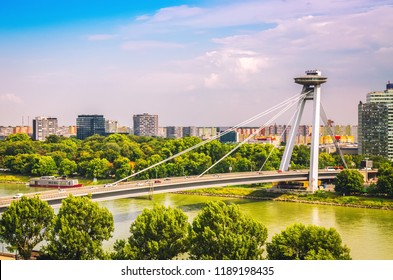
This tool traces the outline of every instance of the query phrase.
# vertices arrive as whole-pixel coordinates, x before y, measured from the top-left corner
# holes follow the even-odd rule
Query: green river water
[[[275,234],[283,230],[288,226],[294,223],[312,224],[327,227],[335,227],[345,243],[351,250],[352,259],[363,260],[393,260],[393,210],[383,210],[343,207],[339,206],[316,205],[299,203],[266,201],[199,196],[195,195],[171,194],[157,194],[150,200],[146,197],[122,199],[98,203],[107,208],[114,215],[115,223],[115,231],[112,239],[104,243],[105,249],[110,250],[116,239],[123,239],[129,237],[129,228],[133,220],[141,213],[144,208],[152,208],[155,202],[166,206],[179,207],[188,215],[190,223],[207,201],[222,200],[239,205],[241,210],[267,226],[269,235],[268,240]],[[25,193],[39,191],[43,188],[33,188],[22,185],[10,184],[0,184],[0,196],[12,195],[18,192]]]

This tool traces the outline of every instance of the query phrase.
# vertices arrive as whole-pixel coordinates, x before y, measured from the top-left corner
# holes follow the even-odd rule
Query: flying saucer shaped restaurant
[[[327,81],[327,77],[325,77],[321,76],[321,72],[317,70],[307,70],[305,76],[299,77],[294,78],[295,82],[296,83],[308,86],[315,85],[319,85],[326,82]]]

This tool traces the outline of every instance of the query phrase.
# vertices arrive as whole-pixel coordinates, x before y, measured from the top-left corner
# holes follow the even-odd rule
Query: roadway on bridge
[[[54,189],[37,193],[29,193],[24,195],[30,197],[37,195],[54,207],[58,207],[61,203],[62,199],[66,198],[69,194],[76,196],[85,196],[91,194],[93,201],[101,201],[140,196],[146,196],[158,193],[174,192],[202,188],[207,188],[225,186],[233,186],[237,185],[284,181],[303,181],[308,180],[309,170],[295,170],[297,171],[280,172],[274,171],[252,172],[227,173],[219,174],[206,174],[202,177],[194,176],[157,179],[123,182],[116,185],[106,185],[86,186],[77,188],[63,189],[61,191]],[[319,179],[334,179],[341,170],[330,171],[320,170]],[[16,199],[9,197],[4,197],[0,198],[0,214]]]

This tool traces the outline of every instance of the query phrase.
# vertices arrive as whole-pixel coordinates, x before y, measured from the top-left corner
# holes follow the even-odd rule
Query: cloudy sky
[[[393,80],[393,0],[215,0],[171,1],[39,0],[2,0],[0,7],[0,125],[18,125],[37,116],[57,116],[60,125],[74,125],[78,114],[103,114],[106,119],[118,120],[121,125],[132,126],[132,115],[144,113],[158,114],[160,126],[230,126],[238,123],[300,93],[301,86],[294,83],[293,78],[304,74],[306,69],[318,69],[329,79],[322,87],[322,103],[328,116],[338,124],[357,124],[357,104],[365,99],[367,92],[384,90],[388,80]],[[287,124],[293,111],[277,120],[280,124]],[[302,123],[307,124],[309,117],[305,116]],[[256,125],[268,120],[262,118]]]

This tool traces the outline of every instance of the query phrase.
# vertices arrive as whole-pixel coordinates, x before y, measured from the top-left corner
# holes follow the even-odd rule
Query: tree
[[[31,169],[31,174],[34,175],[40,176],[47,175],[52,175],[56,173],[57,172],[57,168],[56,164],[54,160],[51,156],[39,156],[38,161],[36,161],[33,165]]]
[[[55,162],[56,166],[58,166],[59,167],[61,162],[65,159],[67,159],[67,155],[66,152],[61,151],[57,150],[56,151],[50,152],[45,155],[49,156],[52,157],[52,158]]]
[[[335,158],[330,154],[325,152],[323,152],[319,154],[319,161],[318,159],[319,164],[319,168],[325,168],[330,166],[334,166],[337,165]]]
[[[17,133],[15,134],[11,134],[7,136],[5,141],[9,142],[26,141],[32,141],[32,140],[27,134],[23,133]]]
[[[304,145],[295,145],[293,149],[292,158],[291,156],[292,162],[292,168],[298,169],[305,168],[309,166],[310,158],[310,149],[308,146]]]
[[[31,140],[29,141],[25,140],[27,141],[11,141],[9,142],[5,141],[5,144],[4,155],[10,155],[27,154],[31,154],[35,152],[32,141]]]
[[[378,170],[378,176],[377,187],[375,191],[378,193],[389,194],[387,195],[393,196],[393,167],[389,164],[382,164]]]
[[[237,205],[226,205],[223,201],[217,202],[210,202],[204,207],[193,221],[192,225],[190,253],[192,259],[240,260],[245,260],[262,259],[263,247],[267,238],[267,230],[264,225],[241,213]]]
[[[8,168],[14,173],[26,174],[30,174],[33,164],[38,161],[39,155],[35,154],[19,154],[15,156],[6,156],[3,158],[3,162],[4,166]]]
[[[139,159],[136,161],[135,168],[135,172],[139,172],[143,170],[148,167],[149,167],[149,162],[143,159]],[[142,173],[138,175],[137,176],[138,179],[149,179],[149,175],[145,172]]]
[[[103,157],[107,159],[110,162],[112,162],[121,155],[120,154],[121,149],[119,145],[117,143],[113,142],[107,142],[109,143],[105,143],[102,150],[104,153],[103,152]]]
[[[128,244],[120,241],[116,242],[117,247],[114,248],[118,256],[123,256],[128,255],[128,258],[155,260],[169,260],[174,258],[180,254],[186,252],[188,248],[187,244],[188,240],[189,227],[188,218],[180,209],[176,208],[167,207],[160,205],[154,205],[153,209],[145,209],[130,226],[130,231],[131,235],[128,240]]]
[[[339,173],[334,181],[335,187],[335,191],[339,193],[347,195],[352,194],[361,193],[363,190],[364,178],[362,174],[358,171],[356,170],[344,169],[346,170],[343,170]]]
[[[121,155],[128,158],[132,161],[135,161],[144,157],[145,156],[143,152],[140,148],[138,144],[133,142],[124,142],[121,146]]]
[[[275,235],[270,243],[267,243],[268,260],[328,260],[347,260],[351,259],[350,254],[350,250],[347,246],[342,244],[342,240],[337,231],[333,228],[327,229],[323,227],[312,225],[306,226],[302,224],[293,224],[280,233]]]
[[[251,171],[252,167],[253,166],[251,161],[249,159],[245,158],[240,158],[236,163],[236,170],[234,171],[244,172]]]
[[[0,222],[0,239],[10,245],[6,248],[12,251],[17,250],[18,254],[24,259],[30,259],[34,247],[48,236],[54,217],[54,212],[47,202],[41,200],[37,197],[30,198],[23,196],[20,200],[12,202],[2,215]]]
[[[113,247],[113,252],[110,252],[110,256],[109,258],[113,260],[132,260],[137,259],[135,250],[132,249],[135,249],[131,247],[129,243],[126,239],[119,239],[121,240],[116,240]]]
[[[190,152],[188,154],[183,156],[185,159],[185,170],[186,170],[188,174],[200,174],[206,170],[212,163],[210,156],[208,156],[202,153]]]
[[[128,176],[131,174],[131,168],[129,159],[125,157],[118,157],[114,162],[113,164],[115,171],[116,180],[119,180]]]
[[[114,221],[113,216],[106,208],[100,207],[98,203],[92,201],[90,197],[75,197],[71,195],[64,199],[54,222],[54,227],[48,240],[48,244],[41,249],[42,256],[46,259],[81,260],[101,259],[104,253],[102,247],[102,242],[110,238],[114,229]]]
[[[69,158],[65,158],[60,162],[59,167],[59,174],[61,175],[65,175],[67,176],[73,174],[77,169],[77,165],[75,161],[71,160],[67,159]]]
[[[57,143],[61,142],[61,141],[64,137],[65,136],[60,136],[53,134],[49,135],[48,135],[45,140],[46,143]]]
[[[88,164],[86,169],[86,173],[87,177],[92,178],[104,178],[108,175],[110,164],[108,160],[104,158],[105,159],[93,158]]]

